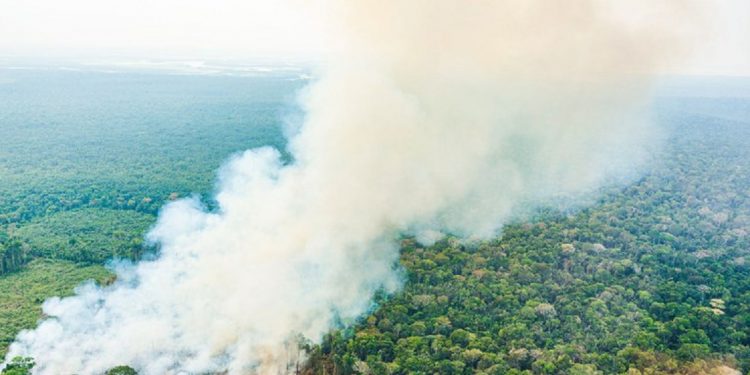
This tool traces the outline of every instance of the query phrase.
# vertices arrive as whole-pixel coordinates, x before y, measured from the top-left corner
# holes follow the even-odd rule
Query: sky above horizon
[[[313,2],[302,0],[131,0],[0,0],[0,57],[57,58],[220,59],[241,60],[262,58],[315,60],[324,49],[320,18]],[[697,0],[709,5],[713,12],[710,30],[706,28],[704,40],[694,43],[690,59],[670,74],[750,75],[750,0]]]

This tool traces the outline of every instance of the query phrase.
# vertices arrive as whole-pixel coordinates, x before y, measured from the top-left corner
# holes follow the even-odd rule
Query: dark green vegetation
[[[0,275],[17,270],[27,261],[28,245],[20,241],[19,239],[9,235],[6,231],[0,231]]]
[[[410,240],[404,241],[401,262],[408,272],[404,291],[381,302],[380,307],[351,330],[330,334],[322,345],[311,348],[311,373],[342,374],[356,373],[387,374],[598,374],[709,373],[711,368],[724,364],[750,372],[750,100],[731,102],[701,98],[663,102],[664,117],[673,134],[658,166],[631,186],[609,190],[597,204],[572,215],[550,209],[532,220],[507,226],[501,240],[464,244],[452,238],[426,248]],[[728,105],[734,118],[715,117],[712,112],[686,113],[693,107],[724,114]],[[737,121],[735,115],[743,110],[745,121]]]
[[[501,239],[480,243],[464,243],[450,238],[426,248],[408,239],[404,241],[401,262],[406,271],[405,289],[392,297],[379,296],[379,307],[351,329],[331,333],[320,346],[309,346],[309,373],[324,374],[515,374],[706,373],[721,363],[750,372],[750,99],[672,98],[660,104],[663,119],[673,134],[655,168],[630,186],[608,189],[597,203],[575,213],[546,210],[533,219],[508,225]],[[151,250],[143,247],[143,235],[165,201],[195,193],[210,197],[216,169],[231,153],[264,144],[283,145],[281,121],[294,93],[304,83],[286,76],[237,77],[42,71],[0,71],[0,355],[20,329],[31,328],[41,316],[40,304],[49,296],[69,295],[82,280],[111,281],[112,275],[101,265],[112,257],[136,259]],[[10,374],[26,374],[33,361],[19,357],[4,372]],[[123,366],[111,369],[109,374],[134,374],[133,369]]]
[[[2,372],[2,374],[7,375],[27,375],[31,373],[31,369],[35,366],[35,362],[32,358],[24,357],[14,357],[5,367]]]
[[[107,371],[105,375],[137,375],[137,373],[135,370],[128,366],[117,366]]]

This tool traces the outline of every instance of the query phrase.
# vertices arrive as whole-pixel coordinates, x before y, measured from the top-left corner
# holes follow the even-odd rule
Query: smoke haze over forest
[[[313,12],[322,19],[308,21],[323,29],[321,61],[307,87],[299,91],[297,102],[303,114],[291,116],[285,151],[268,146],[237,153],[220,169],[214,199],[185,198],[166,204],[146,239],[158,248],[158,255],[135,263],[116,264],[117,281],[104,287],[90,283],[78,288],[75,296],[48,299],[44,304],[45,319],[35,328],[21,332],[5,357],[33,356],[38,374],[99,373],[125,363],[145,374],[225,372],[271,374],[292,372],[301,358],[300,342],[318,343],[333,329],[348,327],[374,308],[373,295],[396,293],[405,283],[399,260],[400,240],[408,236],[427,246],[450,234],[467,241],[492,239],[502,233],[503,226],[541,206],[590,198],[603,186],[631,182],[639,176],[662,144],[664,133],[653,121],[652,105],[658,77],[683,69],[707,20],[703,2],[579,0],[574,7],[564,1],[478,2],[469,7],[459,0],[421,0],[401,2],[326,0]],[[266,70],[226,65],[212,70],[204,63],[176,65],[180,73],[253,74]],[[283,42],[260,42],[267,53],[277,53]],[[41,32],[26,47],[46,45]],[[309,79],[305,71],[287,67],[299,79]],[[155,49],[172,38],[167,36],[146,47]],[[94,36],[77,47],[102,44]],[[25,51],[10,42],[0,47]],[[20,31],[18,22],[4,27]]]

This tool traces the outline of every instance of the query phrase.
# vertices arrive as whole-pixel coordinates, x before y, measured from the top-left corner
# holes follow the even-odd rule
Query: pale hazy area
[[[310,60],[318,58],[323,48],[320,2],[297,0],[272,1],[268,0],[227,0],[211,1],[189,0],[185,1],[171,0],[154,1],[76,0],[65,1],[45,0],[0,0],[0,57],[44,58],[181,59],[223,59],[244,60],[261,58]],[[670,72],[680,74],[750,75],[750,2],[743,0],[697,0],[707,10],[701,15],[707,19],[699,27],[701,39],[691,47],[692,56]]]

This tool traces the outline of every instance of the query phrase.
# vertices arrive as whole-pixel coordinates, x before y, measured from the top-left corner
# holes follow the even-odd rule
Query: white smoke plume
[[[643,160],[657,134],[647,119],[648,75],[657,71],[671,54],[687,12],[683,1],[536,0],[408,0],[404,1],[332,0],[321,5],[329,20],[330,48],[324,70],[301,99],[307,118],[288,146],[295,160],[286,166],[275,149],[253,149],[231,160],[221,173],[217,212],[208,212],[193,198],[166,205],[149,237],[161,245],[160,258],[119,270],[117,283],[106,287],[82,286],[74,297],[49,299],[43,306],[48,317],[36,329],[21,332],[7,356],[34,356],[37,374],[98,374],[115,365],[129,364],[144,374],[206,373],[253,374],[287,373],[298,335],[316,342],[332,328],[349,324],[372,307],[371,298],[376,289],[394,292],[400,285],[397,238],[407,233],[429,240],[439,232],[483,239],[498,234],[504,222],[525,205],[550,199],[559,194],[580,194],[624,173]]]

